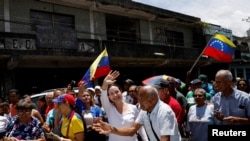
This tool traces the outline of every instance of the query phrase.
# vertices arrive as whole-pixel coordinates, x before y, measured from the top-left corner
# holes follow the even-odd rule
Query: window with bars
[[[166,43],[170,45],[180,46],[184,46],[184,36],[182,32],[173,31],[169,30],[165,30]]]
[[[58,13],[49,12],[34,10],[30,10],[30,16],[31,26],[31,30],[34,31],[36,30],[36,26],[44,26],[61,27],[65,27],[73,29],[75,29],[75,24],[74,22],[75,20],[73,15],[60,14]]]

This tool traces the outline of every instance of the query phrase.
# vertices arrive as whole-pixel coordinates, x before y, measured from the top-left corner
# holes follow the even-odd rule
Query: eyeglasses
[[[200,97],[198,98],[205,96],[203,95],[194,95],[194,97]]]
[[[26,109],[24,110],[17,110],[17,113],[20,114],[30,114],[31,113],[31,109]]]

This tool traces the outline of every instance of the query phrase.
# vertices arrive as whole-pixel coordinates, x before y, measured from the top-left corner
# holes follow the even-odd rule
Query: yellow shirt
[[[83,122],[80,116],[76,113],[74,113],[73,118],[72,116],[71,123],[70,121],[70,117],[63,117],[61,127],[61,134],[65,137],[70,139],[74,139],[75,138],[75,134],[77,133],[84,132],[84,129]],[[68,136],[67,133],[67,129],[68,131]],[[70,126],[69,123],[69,121],[70,122]],[[68,128],[69,126],[69,130]]]

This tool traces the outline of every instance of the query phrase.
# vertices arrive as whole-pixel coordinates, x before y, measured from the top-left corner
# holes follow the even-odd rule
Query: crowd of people
[[[193,141],[208,141],[208,125],[233,125],[250,124],[250,94],[248,81],[241,79],[235,79],[229,70],[220,70],[216,73],[214,81],[209,81],[207,75],[201,74],[196,78],[190,81],[190,72],[188,72],[185,87],[180,88],[181,80],[170,76],[165,79],[159,79],[152,85],[147,85],[135,84],[131,78],[124,81],[124,85],[120,86],[117,82],[121,73],[115,70],[106,75],[102,83],[89,88],[87,83],[82,83],[79,87],[78,93],[73,92],[71,85],[64,89],[56,89],[52,93],[48,92],[45,96],[40,96],[34,104],[28,95],[22,96],[17,89],[11,89],[8,94],[9,102],[2,101],[0,104],[0,137],[5,141],[33,140],[40,141],[116,141],[180,141],[184,138]]]

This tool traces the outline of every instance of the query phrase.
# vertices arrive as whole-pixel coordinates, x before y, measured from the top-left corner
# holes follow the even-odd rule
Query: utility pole
[[[245,19],[243,19],[241,20],[249,23],[250,23],[250,17],[249,17]],[[250,27],[248,31],[247,29],[247,36],[250,37]],[[249,50],[250,52],[250,47]]]

